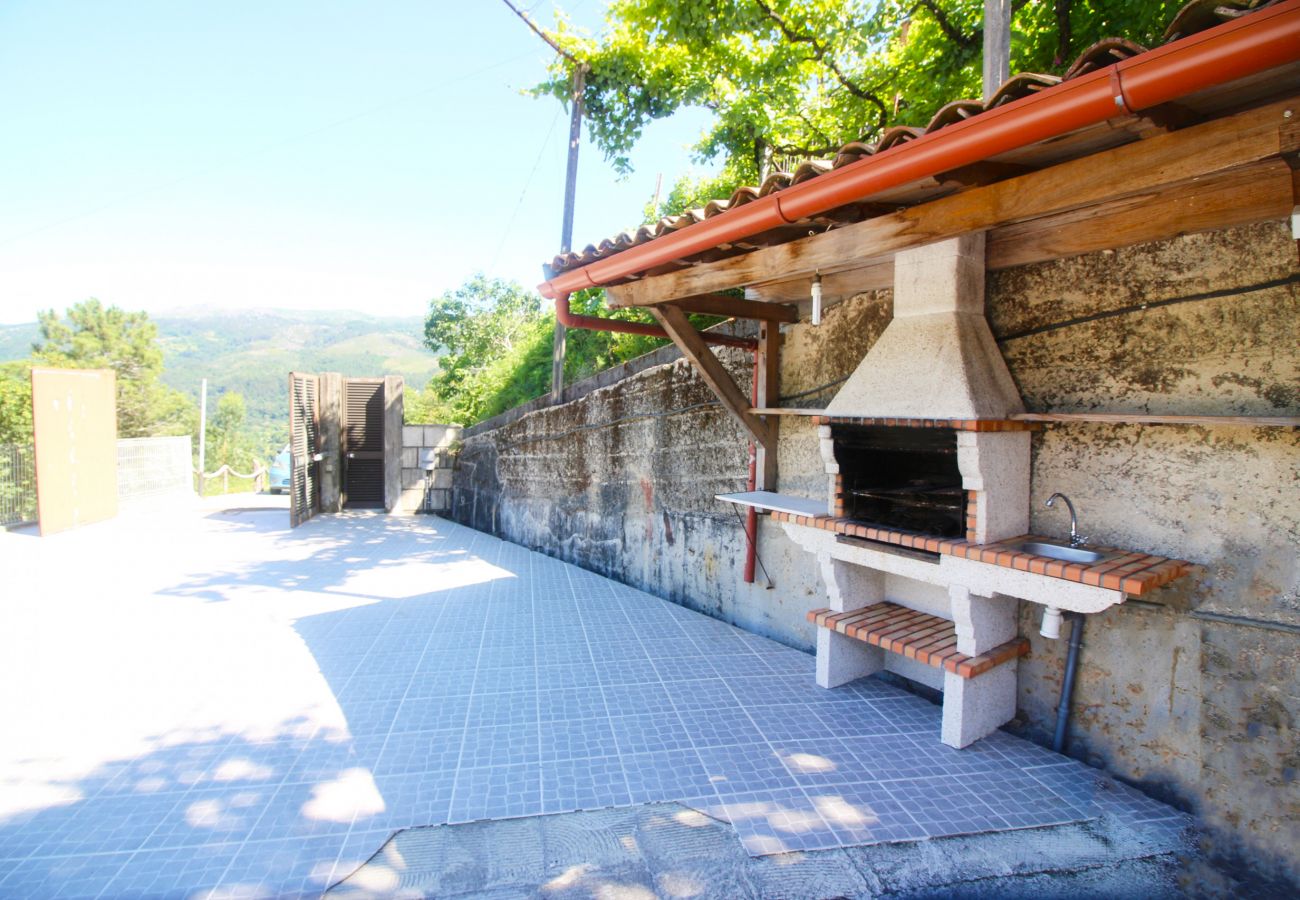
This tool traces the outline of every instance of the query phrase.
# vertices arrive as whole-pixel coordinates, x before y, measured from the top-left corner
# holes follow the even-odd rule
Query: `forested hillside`
[[[158,329],[158,344],[164,352],[163,382],[197,400],[202,379],[207,377],[211,415],[222,392],[237,391],[246,398],[248,430],[259,446],[279,446],[287,433],[287,377],[289,370],[334,371],[353,376],[402,374],[411,388],[422,388],[437,367],[436,356],[422,346],[423,317],[380,318],[352,312],[268,310],[205,311],[197,309],[151,317]],[[39,335],[36,323],[0,326],[0,361],[26,359]]]

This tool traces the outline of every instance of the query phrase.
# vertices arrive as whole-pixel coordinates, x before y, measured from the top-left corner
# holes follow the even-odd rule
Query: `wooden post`
[[[201,379],[198,461],[199,476],[198,481],[198,493],[200,497],[205,496],[206,480],[203,474],[205,470],[206,442],[206,412],[207,378]]]
[[[1010,46],[1011,0],[984,0],[983,63],[982,71],[983,85],[983,99],[986,103],[1010,75],[1009,58]]]
[[[757,407],[768,408],[779,406],[780,352],[782,337],[779,324],[772,321],[761,321],[759,327]],[[780,417],[768,417],[767,422],[770,434],[768,443],[757,443],[756,489],[770,491],[776,490],[777,464],[777,436]]]
[[[560,254],[571,251],[574,212],[576,195],[576,182],[585,84],[586,64],[580,63],[574,68],[571,98],[571,114]],[[552,380],[552,403],[558,403],[562,400],[564,384],[564,365],[566,350],[566,327],[557,320],[554,334]]]

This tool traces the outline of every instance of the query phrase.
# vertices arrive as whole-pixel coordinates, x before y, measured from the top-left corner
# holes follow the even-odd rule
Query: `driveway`
[[[225,502],[159,507],[49,538],[0,532],[5,627],[0,664],[0,897],[312,896],[355,871],[394,831],[409,827],[678,800],[731,823],[750,855],[1016,829],[1110,816],[1154,832],[1181,830],[1186,818],[1063,757],[1001,733],[959,752],[938,743],[939,707],[871,678],[830,692],[814,686],[812,657],[540,554],[436,518],[351,514],[319,518],[290,532],[284,509],[233,508]]]

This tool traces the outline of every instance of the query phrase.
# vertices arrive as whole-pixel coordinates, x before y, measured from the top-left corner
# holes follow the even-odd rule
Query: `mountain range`
[[[236,310],[184,309],[151,316],[159,331],[159,344],[164,354],[163,381],[197,400],[202,378],[208,379],[209,414],[224,391],[237,391],[245,396],[250,430],[260,433],[287,433],[287,378],[289,371],[336,372],[355,377],[402,374],[409,388],[422,388],[437,367],[437,357],[422,344],[423,322],[422,317],[377,317],[358,312],[266,309]],[[39,334],[37,324],[0,325],[0,361],[26,358]]]

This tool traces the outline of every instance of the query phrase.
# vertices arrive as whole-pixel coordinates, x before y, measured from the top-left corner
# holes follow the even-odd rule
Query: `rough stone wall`
[[[543,409],[487,433],[466,433],[455,482],[453,515],[456,519],[767,635],[781,636],[806,606],[774,591],[743,583],[744,538],[732,507],[713,500],[715,494],[744,490],[749,450],[743,431],[721,408],[683,359],[639,373],[616,385],[594,391],[578,401]],[[751,372],[748,354],[726,348],[719,354],[735,378],[748,388]]]
[[[1069,523],[1042,503],[1056,489],[1069,494],[1080,509],[1081,530],[1096,542],[1184,558],[1198,564],[1193,576],[1089,619],[1074,699],[1070,751],[1202,816],[1221,856],[1248,859],[1258,876],[1300,880],[1300,752],[1296,732],[1300,699],[1300,433],[1276,428],[1073,424],[1049,427],[1034,436],[1031,529],[1064,537]],[[765,521],[760,525],[759,554],[777,587],[742,584],[744,534],[714,494],[743,488],[747,459],[745,437],[680,360],[467,439],[456,481],[454,517],[807,650],[813,643],[803,612],[825,600],[814,562]],[[1300,415],[1300,310],[1295,245],[1282,222],[1192,236],[991,274],[987,294],[989,320],[1029,410],[1238,415]],[[883,291],[853,298],[828,310],[819,328],[801,322],[786,331],[781,389],[785,404],[822,408],[890,321],[892,297]],[[1023,603],[1020,623],[1034,650],[1020,665],[1019,730],[1043,740],[1052,730],[1066,646],[1037,635],[1041,607]],[[828,488],[811,423],[787,416],[781,423],[778,490],[824,500]],[[744,356],[729,350],[724,358],[746,388],[749,374]]]

